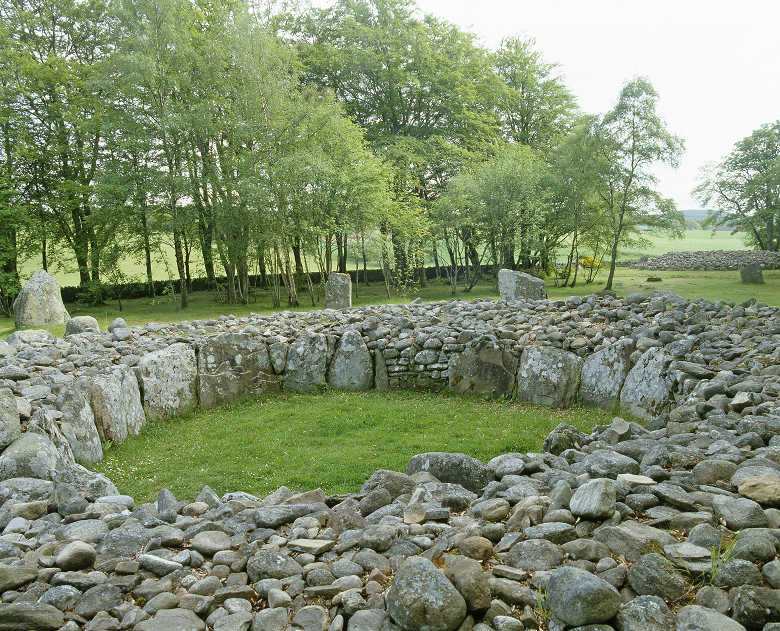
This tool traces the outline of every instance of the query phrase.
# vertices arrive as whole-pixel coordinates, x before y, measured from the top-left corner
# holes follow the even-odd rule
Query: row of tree
[[[309,271],[346,271],[348,262],[381,262],[388,285],[426,281],[420,271],[429,257],[451,276],[454,293],[460,275],[468,290],[486,265],[550,272],[561,250],[568,260],[565,282],[575,284],[578,259],[588,254],[612,260],[606,287],[610,288],[619,246],[639,236],[638,228],[684,229],[682,214],[657,192],[651,165],[677,162],[683,142],[668,131],[656,111],[658,96],[647,79],[637,77],[625,84],[612,111],[602,115],[584,115],[552,63],[546,62],[531,39],[508,36],[496,52],[479,47],[473,34],[418,10],[411,0],[339,0],[330,8],[265,9],[240,0],[8,0],[0,5],[0,288],[5,309],[19,286],[18,262],[35,255],[46,268],[54,260],[74,260],[85,289],[121,280],[121,260],[134,256],[145,262],[150,293],[154,268],[169,259],[160,253],[172,248],[171,270],[185,307],[195,259],[224,301],[248,301],[252,274],[267,278],[278,306],[284,286],[289,304],[297,304]]]

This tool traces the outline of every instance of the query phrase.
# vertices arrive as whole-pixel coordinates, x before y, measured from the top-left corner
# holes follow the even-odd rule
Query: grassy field
[[[736,250],[746,249],[740,235],[733,235],[728,231],[718,231],[713,233],[709,230],[690,230],[685,232],[683,239],[673,240],[663,236],[648,236],[647,238],[650,242],[649,246],[640,250],[623,250],[620,255],[620,259],[637,259],[643,255],[654,257],[668,252],[687,251]]]
[[[381,468],[404,471],[407,461],[415,454],[430,451],[462,452],[485,461],[509,451],[538,451],[545,436],[562,420],[589,432],[595,424],[612,422],[606,412],[574,408],[562,410],[434,393],[327,393],[321,394],[290,394],[274,395],[216,410],[196,413],[183,418],[149,423],[139,436],[107,450],[105,460],[94,468],[108,475],[121,491],[140,501],[152,501],[160,488],[169,488],[179,499],[192,500],[207,484],[220,495],[228,491],[244,490],[262,497],[282,485],[301,491],[321,487],[327,493],[357,492],[369,475]]]

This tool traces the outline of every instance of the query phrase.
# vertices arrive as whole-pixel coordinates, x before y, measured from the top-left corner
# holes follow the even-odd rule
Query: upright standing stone
[[[501,269],[498,275],[498,286],[500,295],[502,300],[510,301],[525,300],[541,300],[547,298],[546,286],[544,280],[537,278],[526,273],[505,269]]]
[[[631,368],[630,357],[635,348],[633,340],[629,337],[621,340],[591,355],[585,360],[582,370],[580,389],[580,397],[583,405],[591,407],[599,407],[605,409],[610,409],[618,399],[626,377]]]
[[[287,363],[284,375],[283,389],[289,391],[315,391],[326,382],[326,373],[328,358],[328,341],[325,335],[318,333],[307,333],[301,335],[291,344],[287,358]]]
[[[666,370],[672,358],[665,353],[663,348],[649,348],[640,358],[627,375],[620,396],[620,405],[622,409],[642,419],[650,420],[658,414],[667,410],[671,405],[669,398],[670,393],[666,381]]]
[[[548,407],[567,408],[573,404],[577,394],[583,362],[582,358],[573,353],[556,348],[532,345],[525,348],[521,356],[517,376],[517,395],[519,399]]]
[[[96,428],[102,441],[111,441],[116,444],[120,444],[129,436],[137,435],[145,423],[145,415],[143,410],[138,382],[133,369],[125,365],[118,365],[111,368],[109,373],[97,375],[93,380],[91,398]]]
[[[752,284],[763,284],[764,280],[761,266],[759,263],[753,262],[751,263],[745,263],[739,267],[741,282]]]
[[[15,328],[63,325],[67,323],[70,317],[62,301],[59,282],[45,271],[41,270],[32,276],[23,287],[13,304]]]
[[[518,360],[516,356],[508,349],[499,344],[495,338],[485,336],[467,345],[463,352],[451,354],[448,365],[449,388],[459,395],[466,394],[481,396],[488,394],[494,397],[509,396],[513,393]]]
[[[333,388],[339,390],[350,390],[361,391],[368,390],[372,387],[374,379],[372,357],[359,332],[355,330],[347,330],[336,345],[334,356],[327,370],[327,383]]]
[[[57,401],[57,405],[62,413],[62,417],[60,421],[60,430],[69,443],[78,463],[93,464],[101,461],[103,457],[101,441],[94,419],[94,414],[91,406],[92,390],[92,384],[85,378],[81,378],[64,388]]]
[[[197,405],[197,366],[194,350],[189,345],[182,343],[175,343],[164,349],[147,354],[138,361],[138,368],[143,384],[143,402],[149,419],[162,419],[185,413],[194,409]]]
[[[258,396],[266,392],[279,390],[279,384],[273,371],[267,345],[261,339],[245,333],[226,333],[207,340],[201,345],[198,356],[200,404],[204,408],[212,408],[239,401],[246,398]]]
[[[349,308],[352,306],[351,295],[351,279],[348,274],[332,273],[329,276],[325,286],[326,294],[326,307],[336,309]]]

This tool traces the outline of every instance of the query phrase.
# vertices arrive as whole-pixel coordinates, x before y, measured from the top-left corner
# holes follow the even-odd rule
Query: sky
[[[682,211],[702,206],[690,196],[705,163],[719,161],[731,151],[735,143],[763,124],[780,120],[780,3],[776,0],[483,0],[417,0],[422,11],[442,17],[480,36],[483,45],[495,50],[503,37],[518,33],[534,37],[546,60],[560,64],[559,70],[584,112],[605,113],[615,104],[622,85],[636,75],[647,77],[659,93],[658,111],[666,121],[668,130],[684,139],[686,151],[677,170],[666,168],[658,170],[660,193],[675,200]]]
[[[601,114],[613,108],[623,84],[635,76],[646,76],[660,95],[657,112],[666,120],[668,130],[684,139],[686,151],[677,170],[658,168],[659,192],[674,199],[681,210],[701,208],[701,204],[690,196],[705,163],[721,161],[737,143],[762,125],[780,120],[780,0],[417,0],[419,10],[445,19],[477,35],[484,46],[496,50],[503,37],[519,34],[534,37],[545,61],[559,63],[559,72],[585,112]],[[332,4],[326,0],[320,0],[319,5]]]

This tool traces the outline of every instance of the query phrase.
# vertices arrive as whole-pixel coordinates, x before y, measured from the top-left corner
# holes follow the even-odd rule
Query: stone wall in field
[[[625,261],[620,263],[621,266],[658,271],[664,270],[671,271],[689,271],[693,270],[708,271],[735,271],[750,263],[758,263],[764,269],[780,269],[780,253],[771,251],[753,250],[739,250],[735,251],[716,250],[712,251],[693,251],[669,252],[657,257],[639,261]]]

